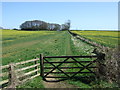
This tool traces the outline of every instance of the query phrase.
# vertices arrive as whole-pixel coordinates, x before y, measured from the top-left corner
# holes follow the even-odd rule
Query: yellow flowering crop
[[[72,31],[72,32],[80,35],[88,39],[96,42],[101,44],[105,46],[114,47],[118,45],[118,43],[120,36],[119,37],[120,32],[118,31]]]

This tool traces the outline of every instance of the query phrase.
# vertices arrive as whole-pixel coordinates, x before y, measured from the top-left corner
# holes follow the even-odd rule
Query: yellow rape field
[[[120,33],[119,31],[72,31],[72,32],[82,36],[83,37],[84,37],[92,41],[94,41],[102,45],[114,48],[115,47],[119,44],[118,41],[119,43],[120,35],[119,37]]]

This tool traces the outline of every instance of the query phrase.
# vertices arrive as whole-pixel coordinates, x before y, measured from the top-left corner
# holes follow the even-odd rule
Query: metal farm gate
[[[99,59],[98,56],[93,55],[95,56],[43,56],[43,54],[40,54],[40,74],[44,81],[52,82],[56,82],[60,81],[74,78],[79,74],[86,74],[91,73],[89,74],[94,74],[96,75],[95,71],[97,67],[96,68],[97,63],[96,63],[98,60]],[[71,72],[67,70],[70,69],[74,69],[74,72]],[[63,59],[61,62],[61,60],[57,61],[53,59],[55,59]],[[88,60],[81,60],[79,59],[90,59]],[[52,80],[50,79],[47,80],[47,78],[53,78]],[[73,64],[75,64],[78,66],[73,66]],[[87,69],[87,71],[85,71],[83,70]],[[51,75],[51,74],[55,74],[56,75]],[[52,59],[52,60],[48,60],[48,59]],[[49,65],[46,65],[47,64]],[[61,74],[63,75],[60,75]],[[55,79],[56,78],[58,79]]]

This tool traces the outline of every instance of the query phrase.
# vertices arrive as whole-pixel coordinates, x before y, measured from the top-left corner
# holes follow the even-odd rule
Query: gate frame
[[[98,76],[98,74],[89,69],[90,67],[88,66],[96,62],[97,65],[97,62],[100,63],[98,62],[101,58],[102,60],[102,57],[98,55],[86,56],[43,56],[43,54],[40,54],[40,75],[44,81],[51,82],[57,82],[70,79],[73,78],[75,78],[73,77],[79,73],[82,73],[81,71],[85,69],[89,70],[90,72],[82,72],[84,73],[92,73]],[[72,73],[76,73],[71,76],[67,75],[67,72],[62,71],[59,67],[60,66],[64,63],[68,63],[66,62],[69,58],[70,60],[70,58],[74,60],[75,62],[73,63],[78,63],[83,66],[80,68],[79,66],[80,70],[76,72],[70,72]],[[67,76],[69,76],[65,78],[63,77],[65,79],[57,80],[46,80],[47,75],[51,73],[52,73],[52,71],[56,70],[54,69],[58,69],[58,70],[62,72],[60,73],[63,73]],[[61,63],[56,66],[52,63],[56,63],[54,62],[50,62],[47,60],[45,59],[47,58],[66,58],[64,61],[60,62],[55,62],[57,63]],[[44,69],[44,63],[48,63],[52,65],[54,67],[50,69],[53,69],[49,72],[45,72],[48,74],[44,75],[44,71],[45,67]],[[78,61],[74,58],[97,58],[95,60],[91,61]],[[91,62],[86,65],[81,64],[81,62]],[[50,78],[54,78],[56,77],[51,77],[47,76]],[[98,67],[94,67],[92,68],[96,68]],[[45,60],[46,62],[43,61]],[[66,67],[69,68],[71,67]],[[57,71],[56,73],[58,73]],[[58,78],[60,78],[59,76]]]

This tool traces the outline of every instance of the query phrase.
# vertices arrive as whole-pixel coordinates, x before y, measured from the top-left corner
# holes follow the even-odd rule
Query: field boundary
[[[63,63],[77,63],[83,65],[80,63],[84,62],[89,64],[85,65],[81,66],[83,67],[77,67],[78,68],[81,70],[77,72],[68,72],[69,73],[73,73],[75,74],[71,77],[68,78],[72,78],[78,73],[92,73],[96,75],[98,78],[99,76],[99,72],[101,68],[100,69],[101,62],[98,61],[105,59],[104,58],[104,56],[94,55],[96,56],[44,56],[41,54],[40,53],[40,58],[33,59],[29,60],[16,63],[11,63],[7,65],[1,66],[0,65],[0,70],[4,71],[1,74],[0,72],[0,77],[4,79],[1,81],[0,82],[0,88],[14,88],[19,85],[24,83],[24,82],[32,79],[36,77],[40,76],[44,79],[43,80],[48,81],[46,80],[45,80],[44,73],[45,73],[44,70],[45,68],[52,69],[50,68],[54,69],[52,71],[57,68],[58,69],[60,69],[77,68],[75,67],[60,67],[62,68],[57,67],[60,66]],[[47,59],[46,63],[50,63],[52,65],[55,67],[44,67],[44,63],[46,62],[42,61],[47,58],[64,58],[66,59],[62,62],[56,62],[61,64],[58,65],[58,66],[55,66],[51,63],[55,63],[53,62],[49,62]],[[95,60],[91,61],[79,61],[79,62],[74,58],[96,58]],[[90,67],[88,66],[92,64],[92,63],[96,63],[97,66],[93,67],[91,65]],[[85,69],[87,69],[91,72],[80,72]],[[98,68],[94,71],[96,72],[91,71],[90,68]],[[64,73],[66,76],[67,74],[68,73],[61,70],[61,74],[62,73]],[[69,61],[65,62],[70,58],[74,60],[73,61]],[[3,77],[7,76],[7,79]],[[51,78],[56,78],[54,77],[48,77]],[[49,75],[49,72],[48,73]]]
[[[103,63],[99,65],[99,68],[100,78],[104,80],[105,79],[110,83],[117,82],[119,87],[120,85],[120,79],[118,79],[120,76],[120,69],[119,71],[120,65],[119,66],[120,56],[120,51],[119,53],[120,49],[120,45],[118,44],[119,45],[113,48],[107,46],[107,47],[103,45],[97,43],[93,41],[89,41],[91,40],[85,38],[78,34],[74,33],[70,31],[68,31],[72,36],[80,40],[89,44],[93,46],[95,46],[95,48],[92,53],[102,55],[104,56],[104,59],[101,61],[99,62]]]
[[[91,40],[85,38],[80,35],[77,34],[70,31],[68,31],[70,34],[78,39],[82,40],[82,41],[87,43],[93,46],[98,47],[102,49],[106,48],[110,48],[103,45],[97,43],[93,41],[89,41]]]
[[[98,62],[104,59],[104,56],[95,55],[89,56],[43,56],[43,54],[40,54],[40,67],[41,65],[40,72],[41,70],[40,75],[44,81],[51,82],[57,82],[69,79],[76,78],[76,75],[79,73],[84,74],[82,73],[86,74],[90,73],[96,75],[94,76],[99,77],[99,70],[100,72],[99,68],[100,69],[99,65],[102,63]],[[63,63],[75,63],[81,65],[81,66],[74,67],[70,66],[64,67],[66,66],[62,66]],[[87,60],[88,61],[78,61],[77,58],[88,58],[93,59],[91,58],[96,58],[96,59],[91,61]],[[62,58],[65,60],[61,61],[52,61],[52,62],[47,59],[51,58],[49,59],[54,58],[52,59],[56,58],[60,59],[58,58]],[[67,72],[64,70],[61,69],[79,69],[79,71],[69,72]],[[53,73],[56,74],[63,74],[66,76],[48,76]],[[48,80],[45,78],[61,78],[58,80]],[[53,65],[49,67],[48,65],[46,68],[45,64],[48,64]],[[43,70],[48,69],[50,70],[46,72]],[[56,69],[60,71],[61,72],[56,71],[58,72],[53,72],[57,70]],[[87,69],[88,70],[87,72],[83,70]],[[84,63],[88,63],[86,65],[82,64]],[[67,75],[69,74],[73,74],[71,76]],[[72,61],[69,61],[69,59],[72,59]],[[56,62],[58,65],[55,65]]]
[[[16,63],[11,63],[7,65],[1,66],[0,65],[0,70],[5,71],[1,73],[0,72],[0,77],[3,78],[6,76],[7,76],[7,79],[1,80],[0,83],[0,88],[14,88],[18,85],[23,83],[28,80],[32,79],[38,76],[40,76],[40,72],[39,74],[40,68],[38,66],[40,65],[38,61],[39,61],[39,58],[34,59],[30,60],[29,60]],[[23,74],[19,73],[21,74],[18,73],[20,75],[17,75],[17,72],[19,72],[24,71],[29,69],[33,69],[30,71],[31,70],[21,73]],[[29,64],[30,63],[34,64],[32,65],[27,66],[24,64]],[[22,67],[16,69],[16,67],[20,66],[18,65],[22,65]],[[3,70],[6,69],[6,71]],[[28,77],[29,76],[31,77]]]
[[[80,70],[79,72],[75,72],[75,75],[72,76],[74,77],[77,73],[84,73],[82,72],[81,72],[82,70],[87,69],[91,72],[83,72],[86,73],[92,73],[98,76],[99,78],[99,68],[100,70],[99,64],[100,64],[99,60],[101,60],[105,57],[103,55],[102,57],[98,55],[92,56],[44,56],[43,58],[42,54],[40,54],[40,58],[33,59],[29,60],[16,63],[12,63],[2,66],[0,66],[0,70],[4,71],[1,74],[0,72],[0,77],[4,79],[0,81],[0,88],[14,88],[19,85],[24,83],[24,82],[32,79],[36,77],[41,76],[45,81],[44,76],[44,71],[45,67],[43,65],[45,62],[42,61],[46,58],[65,58],[65,60],[63,62],[60,62],[60,66],[61,64],[62,63],[77,63],[82,64],[80,63],[84,62],[89,64],[81,67],[76,67],[80,69]],[[92,61],[83,61],[79,62],[74,58],[98,58]],[[46,67],[46,69],[49,68],[49,69],[54,68],[61,69],[57,66],[52,65],[55,67]],[[96,71],[96,73],[95,73],[89,69],[91,68],[95,68],[97,67]],[[96,63],[96,67],[90,67],[92,66],[88,67],[93,63]],[[70,58],[74,60],[74,61],[71,62],[69,61],[66,62],[67,58],[68,59]],[[71,66],[67,67],[67,69],[70,68],[77,68],[75,67],[69,67]],[[65,68],[66,70],[66,67],[60,67],[63,69]],[[63,71],[65,75],[67,73]],[[3,77],[7,76],[7,79]],[[51,62],[47,62],[50,63],[51,65]],[[69,72],[72,73],[74,72]],[[50,76],[49,78],[51,78]]]

